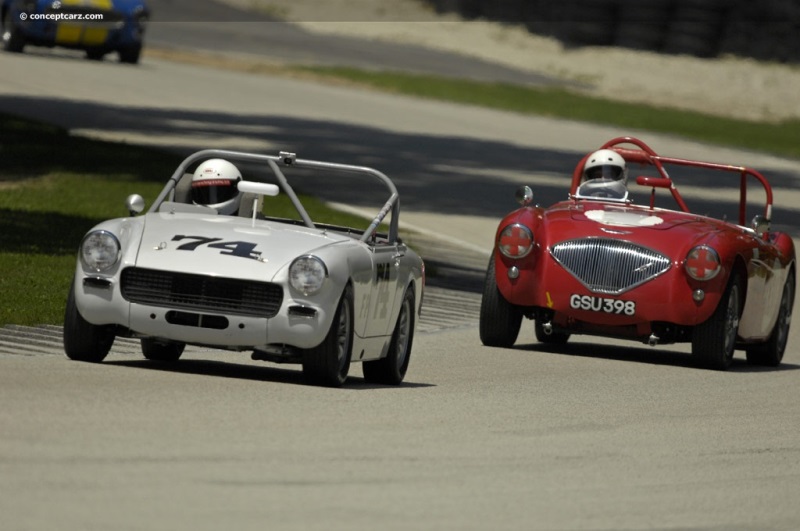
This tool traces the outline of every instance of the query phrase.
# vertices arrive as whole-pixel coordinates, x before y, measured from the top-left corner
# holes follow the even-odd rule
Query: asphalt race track
[[[85,61],[78,54],[30,49],[23,55],[0,54],[0,109],[60,124],[79,134],[162,146],[183,153],[208,146],[272,152],[286,148],[310,158],[374,165],[396,179],[402,200],[401,221],[425,231],[425,252],[441,271],[430,307],[452,313],[427,316],[417,332],[407,381],[399,387],[367,386],[357,365],[346,388],[332,389],[305,386],[298,368],[250,361],[249,356],[194,348],[175,365],[147,363],[131,342],[119,341],[104,364],[71,363],[60,353],[58,327],[8,328],[0,335],[0,522],[3,530],[161,529],[165,530],[334,529],[800,529],[800,509],[795,498],[800,486],[800,338],[794,326],[783,366],[776,370],[749,367],[740,353],[730,372],[695,369],[685,347],[655,347],[578,337],[559,351],[537,344],[528,322],[515,349],[492,349],[480,345],[475,318],[476,288],[498,218],[514,206],[513,191],[521,183],[531,184],[542,204],[565,196],[567,176],[582,154],[614,136],[637,133],[320,85],[266,76],[214,70],[145,58],[139,67]],[[648,134],[641,136],[662,153],[749,165],[762,170],[778,189],[775,224],[800,235],[796,162],[711,147]],[[706,198],[709,211],[730,199],[713,189]],[[325,190],[338,202],[354,195],[346,190]]]

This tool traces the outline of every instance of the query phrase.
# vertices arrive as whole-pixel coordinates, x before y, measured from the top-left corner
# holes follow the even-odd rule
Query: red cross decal
[[[714,252],[707,248],[702,247],[692,250],[687,258],[686,266],[693,271],[697,278],[706,278],[708,277],[719,268],[719,263]]]
[[[507,253],[512,256],[517,256],[524,253],[531,246],[531,239],[529,233],[520,226],[512,226],[509,233],[508,229],[504,230],[499,242],[501,246],[507,249]]]

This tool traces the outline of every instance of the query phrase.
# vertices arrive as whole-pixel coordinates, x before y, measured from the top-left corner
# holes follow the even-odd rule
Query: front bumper
[[[320,344],[330,328],[334,312],[322,306],[295,300],[285,292],[280,307],[273,317],[268,318],[249,315],[240,315],[208,310],[193,309],[177,306],[171,307],[129,302],[123,298],[118,281],[112,278],[100,283],[79,273],[75,282],[75,297],[77,308],[84,319],[95,325],[115,325],[128,331],[133,336],[150,337],[198,345],[237,350],[265,349],[270,345],[285,345],[300,348],[311,348]]]

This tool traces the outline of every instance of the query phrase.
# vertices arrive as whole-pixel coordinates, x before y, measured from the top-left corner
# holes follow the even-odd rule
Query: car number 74
[[[220,254],[256,259],[260,258],[261,252],[255,251],[256,243],[240,241],[231,241],[223,242],[221,238],[214,238],[199,236],[175,235],[171,241],[175,241],[190,240],[178,246],[176,249],[186,251],[195,251],[200,245],[205,245],[210,248],[221,249]]]
[[[630,316],[635,315],[636,302],[632,301],[628,301],[616,299],[591,296],[587,295],[572,294],[570,297],[570,307],[576,309],[615,314],[622,314]]]

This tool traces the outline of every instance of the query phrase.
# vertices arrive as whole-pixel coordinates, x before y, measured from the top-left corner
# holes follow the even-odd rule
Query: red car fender
[[[777,247],[785,260],[784,265],[789,268],[793,264],[793,260],[795,256],[795,248],[793,240],[787,233],[772,233],[770,236],[770,242]]]
[[[513,279],[509,277],[509,270],[514,267],[525,277],[531,276],[536,267],[537,262],[541,261],[542,247],[540,240],[542,236],[540,229],[543,212],[541,207],[523,207],[507,215],[500,223],[496,232],[494,252],[497,287],[501,294],[510,302],[518,304],[519,297],[514,295],[520,279]],[[511,258],[504,255],[499,251],[498,246],[503,230],[507,227],[516,224],[523,225],[530,230],[533,236],[533,248],[529,254],[521,258]]]

